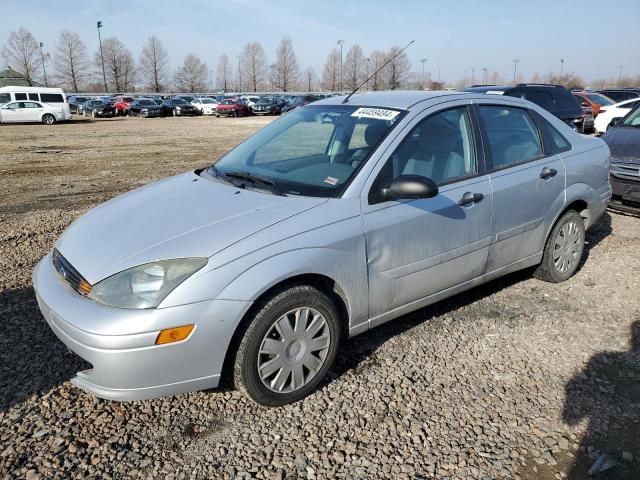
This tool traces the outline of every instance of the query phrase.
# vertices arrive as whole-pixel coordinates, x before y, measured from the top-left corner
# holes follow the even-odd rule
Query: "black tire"
[[[333,363],[340,344],[342,332],[337,308],[327,295],[312,286],[300,285],[278,291],[257,304],[249,321],[245,324],[233,361],[233,383],[236,388],[260,405],[274,407],[296,402],[311,393],[322,380]],[[274,325],[282,316],[297,308],[312,308],[324,317],[330,338],[330,342],[324,361],[313,377],[308,378],[300,388],[284,393],[272,391],[261,380],[258,370],[258,362],[260,358],[260,349],[263,341]],[[293,377],[286,377],[292,379],[288,382],[292,385]]]
[[[42,123],[48,125],[53,125],[56,121],[55,117],[51,114],[50,114],[46,113],[48,114],[44,114],[42,118]]]
[[[541,280],[554,283],[559,283],[567,280],[575,273],[581,261],[584,249],[585,237],[585,230],[584,221],[580,214],[574,210],[570,210],[563,215],[556,223],[547,240],[544,251],[542,261],[535,271],[534,276]],[[564,236],[561,232],[568,224],[572,224],[575,229],[576,243],[571,242],[568,248],[572,252],[570,256],[574,257],[566,270],[562,270],[554,260],[554,251],[558,251],[556,247],[558,243],[562,243]]]

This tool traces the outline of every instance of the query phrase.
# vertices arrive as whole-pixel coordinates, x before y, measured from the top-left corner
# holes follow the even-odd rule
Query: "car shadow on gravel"
[[[591,478],[601,478],[621,480],[637,480],[640,476],[640,311],[637,312],[635,321],[631,327],[631,349],[623,352],[604,351],[592,356],[586,367],[565,385],[565,398],[563,418],[568,425],[575,425],[587,418],[588,426],[567,479],[572,480]]]
[[[577,270],[578,272],[588,260],[591,250],[612,233],[612,221],[609,213],[605,212],[587,231],[585,237],[585,245],[582,257]]]
[[[78,357],[70,353],[51,331],[41,314],[32,288],[19,288],[0,292],[0,319],[3,331],[0,341],[0,412],[3,412],[34,394],[42,394],[70,379],[77,371],[89,368],[88,364]]]

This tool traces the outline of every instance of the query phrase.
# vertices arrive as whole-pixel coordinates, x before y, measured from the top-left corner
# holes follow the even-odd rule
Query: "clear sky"
[[[204,0],[1,0],[0,42],[5,43],[9,32],[22,26],[29,30],[51,51],[61,29],[76,30],[87,46],[92,59],[98,45],[95,21],[103,21],[103,37],[114,35],[120,38],[137,59],[147,37],[155,33],[167,47],[174,68],[190,53],[198,54],[214,71],[220,54],[225,53],[236,63],[235,56],[246,42],[257,41],[262,44],[270,61],[281,36],[291,36],[301,67],[312,66],[320,76],[327,55],[338,39],[344,39],[344,53],[354,43],[360,44],[367,54],[374,49],[384,50],[416,40],[407,52],[415,71],[421,71],[420,58],[427,58],[426,69],[437,80],[439,66],[442,80],[454,82],[475,69],[476,79],[480,80],[482,66],[498,72],[506,79],[512,78],[513,58],[519,58],[518,71],[528,79],[534,73],[560,72],[560,58],[565,58],[565,71],[575,73],[588,81],[597,78],[617,78],[622,64],[624,75],[640,75],[640,0],[622,0],[611,2],[585,0],[578,2],[559,0],[414,1],[286,0],[281,1],[245,0],[208,1]]]

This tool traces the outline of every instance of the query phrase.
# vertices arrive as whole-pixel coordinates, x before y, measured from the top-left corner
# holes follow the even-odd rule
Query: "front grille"
[[[88,284],[88,283],[82,276],[60,253],[57,249],[53,249],[53,265],[58,273],[72,288],[80,293],[83,293],[80,288],[81,282]]]

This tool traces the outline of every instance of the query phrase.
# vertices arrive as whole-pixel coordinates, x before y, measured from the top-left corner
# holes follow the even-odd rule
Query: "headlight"
[[[176,109],[176,110],[180,111],[178,110],[181,110],[181,107],[179,106],[177,106]]]
[[[166,296],[185,280],[208,263],[206,258],[181,258],[183,259],[164,260],[141,265],[115,274],[99,282],[93,286],[91,292],[86,296],[97,302],[110,306],[120,308],[143,309],[154,308],[158,306]]]

